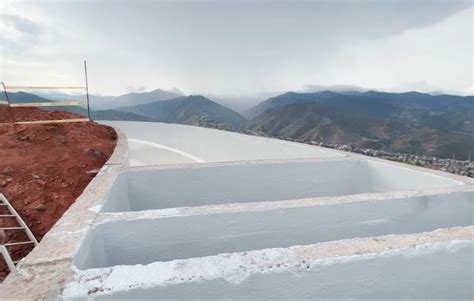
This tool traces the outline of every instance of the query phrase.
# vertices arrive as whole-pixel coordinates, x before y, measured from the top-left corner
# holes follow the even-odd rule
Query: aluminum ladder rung
[[[0,251],[11,273],[16,270],[16,265],[20,260],[13,261],[7,249],[7,247],[19,245],[33,244],[35,246],[39,243],[27,225],[15,209],[9,202],[7,198],[0,192],[0,206],[5,206],[9,212],[9,214],[1,214],[0,217],[14,217],[19,226],[20,227],[0,227],[0,230],[6,231],[23,230],[28,237],[29,241],[13,242],[12,243],[0,244]]]
[[[3,245],[7,247],[21,245],[31,244],[35,244],[35,242],[33,241],[25,241],[21,242],[7,243],[6,243]]]
[[[0,230],[6,230],[4,231],[13,230],[23,230],[26,228],[24,227],[0,227]]]

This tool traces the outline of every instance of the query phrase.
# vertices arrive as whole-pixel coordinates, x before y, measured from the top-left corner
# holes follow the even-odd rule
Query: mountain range
[[[465,160],[474,149],[474,100],[472,96],[433,95],[415,92],[401,93],[388,93],[371,91],[340,94],[330,91],[324,91],[313,93],[298,93],[290,92],[268,99],[245,113],[251,118],[246,126],[250,129],[270,133],[271,135],[313,141],[342,144],[393,151],[447,157],[454,157]]]
[[[168,91],[160,89],[156,89],[149,92],[135,93],[129,93],[118,96],[107,96],[89,95],[91,109],[96,110],[103,110],[114,109],[123,106],[129,106],[148,103],[163,100],[184,96],[179,92],[175,90],[173,91]],[[57,101],[74,100],[86,100],[86,94],[79,94],[73,95],[62,93],[48,93],[34,92],[44,98]]]
[[[390,93],[347,88],[334,91],[326,90],[306,93],[290,92],[271,97],[246,111],[242,115],[206,97],[199,95],[182,96],[176,93],[157,89],[151,92],[126,94],[118,97],[101,96],[91,97],[92,119],[113,120],[152,121],[200,125],[202,121],[227,125],[232,128],[265,132],[273,136],[341,144],[346,144],[363,147],[443,157],[467,158],[474,149],[474,96],[434,95],[416,92],[398,93]],[[9,94],[12,102],[23,102],[77,99],[77,96],[66,96],[57,95],[49,99],[33,94],[18,92]],[[67,110],[85,114],[84,108],[68,107]]]
[[[199,95],[181,96],[176,97],[177,94],[168,92],[163,94],[163,90],[155,90],[151,92],[139,93],[132,93],[115,97],[113,109],[105,109],[103,110],[91,109],[91,118],[99,120],[118,120],[141,121],[154,121],[195,125],[200,124],[203,120],[215,123],[220,123],[238,129],[245,127],[247,120],[238,113],[219,104],[205,97]],[[52,102],[60,100],[76,100],[81,98],[71,95],[60,98],[59,93],[54,97],[58,100],[47,99],[34,94],[22,92],[8,93],[11,103],[39,102]],[[61,109],[85,115],[87,115],[87,110],[82,107],[73,106],[67,107],[59,107],[51,106],[44,109]],[[107,103],[90,107],[110,107],[112,102],[109,99],[113,97],[107,97]],[[126,105],[134,102],[137,105],[129,106]],[[161,100],[164,96],[173,98]],[[95,97],[95,102],[99,99]]]

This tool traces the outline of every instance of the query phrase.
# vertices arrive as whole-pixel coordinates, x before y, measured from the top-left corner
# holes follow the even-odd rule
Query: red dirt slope
[[[54,124],[16,125],[16,130],[13,125],[7,123],[11,120],[7,106],[0,106],[0,190],[9,200],[28,225],[38,240],[42,238],[82,192],[110,156],[115,148],[117,137],[115,132],[112,128],[92,122],[85,122]],[[12,108],[16,120],[36,120],[74,118],[81,118],[82,116],[62,111],[44,111],[34,108]],[[14,259],[22,258],[30,251],[32,247],[11,247]],[[20,234],[6,232],[0,234],[0,241],[5,235],[4,240],[12,242],[21,240]],[[0,282],[7,274],[8,270],[0,254]],[[8,218],[0,218],[0,227],[13,226]]]

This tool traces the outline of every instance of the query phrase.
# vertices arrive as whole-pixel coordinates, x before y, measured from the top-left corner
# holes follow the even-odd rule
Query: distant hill
[[[226,124],[235,128],[240,128],[245,125],[246,119],[236,112],[221,105],[209,99],[199,95],[192,95],[190,96],[184,96],[171,99],[140,105],[116,108],[120,111],[130,112],[154,119],[163,122],[187,124],[195,124],[199,118],[207,118],[214,121]]]
[[[94,120],[113,120],[134,121],[156,121],[154,119],[140,115],[130,112],[125,112],[114,110],[95,110],[91,112],[91,118]],[[85,115],[86,113],[87,112],[82,113]]]
[[[328,91],[312,93],[298,93],[290,92],[271,98],[255,107],[252,112],[263,112],[249,120],[247,127],[253,130],[267,132],[275,136],[352,145],[385,150],[450,157],[455,153],[457,158],[467,158],[470,152],[474,151],[474,98],[448,95],[432,95],[414,92],[402,93],[388,93],[371,91],[365,92],[356,92],[346,95]]]
[[[305,93],[289,92],[270,98],[247,110],[244,114],[244,116],[250,119],[255,117],[270,109],[287,105],[297,103],[314,102],[320,100],[342,95],[331,91],[319,91],[321,92]]]
[[[136,93],[130,93],[119,96],[104,96],[90,95],[90,107],[94,110],[101,110],[114,109],[118,107],[138,105],[177,97],[182,96],[177,89],[172,92],[160,89],[156,89],[150,92]],[[73,95],[61,93],[44,93],[38,92],[39,95],[48,99],[57,100],[55,101],[62,100],[66,101],[69,100],[86,100],[86,96],[83,94],[77,95]]]
[[[380,136],[387,138],[391,135],[399,134],[407,129],[404,124],[385,119],[396,110],[393,106],[386,104],[369,103],[369,101],[360,98],[357,103],[343,95],[330,101],[319,103],[296,103],[277,107],[266,111],[255,118],[249,121],[248,127],[255,130],[272,133],[272,135],[296,138],[308,140],[319,140],[331,143],[361,144],[378,141]],[[387,134],[387,128],[392,129]]]
[[[270,98],[251,108],[243,114],[250,119],[255,117],[269,109],[295,103],[315,102],[319,102],[326,99],[343,96],[363,98],[370,100],[376,100],[377,102],[400,106],[404,106],[414,108],[422,108],[432,110],[453,111],[457,111],[461,109],[472,109],[473,96],[435,95],[417,92],[393,93],[370,91],[362,92],[354,91],[350,93],[342,93],[330,91],[318,91],[320,92],[305,93],[289,92]]]
[[[154,102],[162,100],[170,99],[182,96],[183,95],[159,89],[157,89],[150,92],[136,93],[130,93],[116,97],[114,104],[114,108],[125,106],[131,106],[145,104]]]
[[[154,119],[133,113],[128,112],[124,112],[108,109],[110,110],[91,110],[91,118],[95,120],[115,120],[138,121],[155,121]],[[53,100],[44,98],[31,93],[21,92],[11,92],[13,93],[8,93],[11,103],[46,102],[54,102]],[[66,111],[80,114],[87,117],[87,109],[82,107],[76,106],[66,106],[68,107],[60,106],[56,107],[52,106],[53,107],[44,107],[41,109],[50,110],[62,110]],[[66,101],[76,99],[74,100],[78,100],[78,98],[74,97],[67,99],[61,97],[60,99]]]
[[[19,91],[21,92],[10,92],[8,93],[8,97],[11,103],[22,103],[47,102],[51,102],[52,100],[44,98],[34,94],[30,93],[23,92]],[[2,91],[0,98],[2,100],[6,100],[4,93]]]

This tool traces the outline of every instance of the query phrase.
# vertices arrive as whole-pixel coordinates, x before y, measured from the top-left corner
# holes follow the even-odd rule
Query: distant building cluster
[[[352,152],[374,157],[400,162],[406,163],[427,168],[444,171],[451,173],[474,178],[474,162],[467,160],[462,160],[446,159],[428,156],[402,153],[390,152],[379,150],[370,149],[337,144],[330,144],[312,141],[311,144],[339,150]]]
[[[474,163],[470,160],[464,160],[446,159],[428,156],[393,152],[386,151],[338,144],[333,144],[315,141],[307,141],[299,139],[295,139],[284,137],[272,136],[267,133],[258,131],[254,131],[246,129],[234,129],[225,124],[214,121],[204,117],[200,119],[197,125],[205,127],[219,129],[251,135],[267,137],[319,146],[338,150],[352,152],[365,155],[409,164],[442,171],[469,177],[474,178]]]

